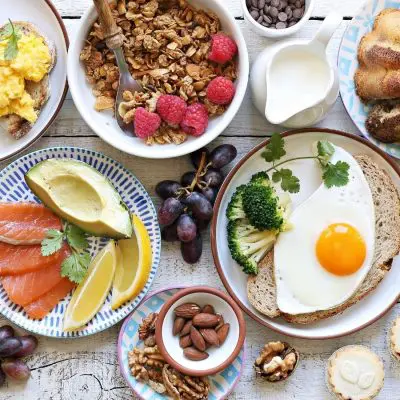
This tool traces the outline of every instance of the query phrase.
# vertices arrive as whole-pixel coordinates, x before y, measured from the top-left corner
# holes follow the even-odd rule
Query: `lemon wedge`
[[[117,243],[117,264],[113,287],[112,301],[111,306],[113,310],[119,308],[122,304],[138,295],[145,285],[148,279],[151,270],[152,260],[152,255],[151,242],[146,228],[141,220],[137,216],[133,215],[132,220],[134,232],[130,239],[119,240]]]
[[[117,254],[115,241],[111,240],[94,258],[91,262],[86,276],[83,282],[76,289],[67,308],[64,319],[64,331],[71,331],[76,330],[83,326],[90,321],[102,306],[111,287],[115,273],[117,261]]]

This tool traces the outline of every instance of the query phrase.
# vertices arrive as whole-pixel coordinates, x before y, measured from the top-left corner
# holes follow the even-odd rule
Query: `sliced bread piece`
[[[312,313],[295,315],[281,314],[289,322],[301,324],[307,324],[331,317],[341,313],[351,306],[357,303],[375,289],[390,269],[393,259],[400,252],[400,203],[399,194],[391,179],[386,172],[379,167],[370,157],[363,155],[355,157],[362,169],[371,189],[373,199],[375,207],[376,229],[376,233],[375,254],[373,264],[365,279],[354,295],[344,303],[332,309]]]

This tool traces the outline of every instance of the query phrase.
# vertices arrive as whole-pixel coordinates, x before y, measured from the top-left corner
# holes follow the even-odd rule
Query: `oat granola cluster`
[[[235,58],[222,64],[209,60],[212,36],[221,31],[220,19],[213,13],[193,7],[184,0],[115,0],[111,4],[113,14],[125,37],[123,49],[128,64],[133,77],[139,81],[144,89],[142,93],[124,93],[124,102],[118,111],[127,123],[131,123],[134,119],[136,107],[145,107],[147,111],[154,113],[159,95],[168,94],[180,96],[188,105],[199,102],[206,106],[209,117],[221,115],[228,106],[211,103],[207,97],[206,89],[211,80],[219,76],[234,81],[237,77],[237,67]],[[98,21],[93,26],[88,36],[87,43],[80,55],[86,69],[87,78],[93,86],[93,93],[96,98],[95,109],[100,111],[114,108],[119,75],[113,52],[106,47],[102,30]],[[163,121],[157,132],[146,140],[147,144],[181,143],[186,140],[187,135],[181,128],[168,125]]]

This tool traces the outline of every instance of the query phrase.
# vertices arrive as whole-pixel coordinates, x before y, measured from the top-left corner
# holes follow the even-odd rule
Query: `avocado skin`
[[[25,182],[34,194],[50,209],[65,220],[79,227],[88,233],[94,236],[107,237],[114,239],[127,239],[131,237],[133,233],[132,218],[130,210],[112,184],[110,180],[103,175],[96,169],[81,161],[72,159],[48,159],[40,162],[29,169],[25,176]],[[87,223],[64,212],[51,197],[43,186],[45,181],[42,175],[43,170],[48,167],[49,163],[53,164],[51,170],[54,178],[57,174],[56,166],[59,165],[63,167],[69,166],[73,169],[79,169],[83,174],[76,175],[81,177],[87,173],[87,177],[94,173],[98,179],[99,175],[102,181],[100,193],[113,191],[113,201],[123,223],[124,230],[119,226],[112,226],[114,221],[100,220],[93,223]]]

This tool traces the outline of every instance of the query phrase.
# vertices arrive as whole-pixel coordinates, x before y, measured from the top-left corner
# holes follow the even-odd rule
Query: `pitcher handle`
[[[322,25],[312,41],[312,43],[320,43],[326,48],[332,36],[341,23],[342,19],[341,15],[336,12],[331,12],[325,19]]]

